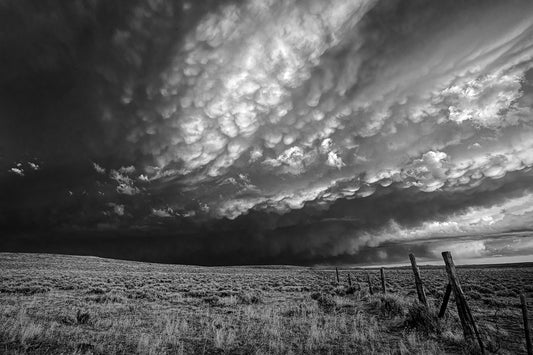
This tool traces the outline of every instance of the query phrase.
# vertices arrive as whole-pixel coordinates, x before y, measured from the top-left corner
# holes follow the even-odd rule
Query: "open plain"
[[[336,282],[334,268],[312,268],[285,266],[227,267],[206,267],[154,264],[78,256],[0,253],[0,352],[4,354],[71,354],[328,354],[432,354],[440,353],[463,354],[476,352],[476,347],[465,343],[452,296],[444,319],[435,318],[447,283],[444,267],[421,267],[421,274],[431,307],[428,313],[417,301],[411,268],[386,268],[387,295],[380,293],[379,270],[340,268],[340,284]],[[509,354],[526,353],[518,294],[533,291],[533,266],[528,264],[494,267],[458,267],[458,274],[488,353]],[[368,292],[367,273],[372,277],[374,295]],[[353,287],[347,286],[348,273]]]

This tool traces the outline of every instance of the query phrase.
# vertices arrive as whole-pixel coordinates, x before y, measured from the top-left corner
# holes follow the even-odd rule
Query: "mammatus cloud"
[[[74,51],[85,69],[94,74],[87,89],[64,99],[75,108],[81,100],[90,106],[84,148],[71,153],[93,167],[82,183],[67,181],[64,190],[70,193],[63,210],[82,209],[82,223],[73,218],[63,224],[99,223],[108,227],[164,228],[181,232],[238,229],[265,250],[255,251],[266,258],[291,252],[306,261],[361,254],[377,247],[374,258],[390,259],[392,251],[378,248],[396,243],[410,244],[436,238],[453,247],[448,237],[463,238],[530,228],[531,172],[533,165],[533,3],[525,0],[508,3],[497,1],[422,1],[334,0],[330,1],[262,0],[210,3],[160,1],[136,2],[117,10],[115,24],[92,29],[95,46]],[[5,169],[14,182],[41,172],[41,165],[36,162],[12,163]],[[485,255],[489,249],[483,240],[467,240],[471,256]],[[86,22],[98,11],[76,4],[76,13]],[[77,31],[69,37],[56,36],[59,42],[77,41]],[[36,71],[53,71],[54,67],[38,63]],[[91,59],[91,53],[111,53],[104,59]],[[426,209],[413,207],[420,202]]]
[[[170,55],[170,62],[156,82],[148,85],[149,99],[128,139],[155,163],[141,168],[154,185],[174,185],[177,192],[184,183],[191,192],[189,197],[208,205],[211,216],[234,218],[252,209],[286,211],[310,201],[328,203],[339,198],[366,197],[378,187],[399,188],[415,187],[427,193],[440,189],[461,191],[476,187],[486,178],[499,178],[509,172],[531,168],[532,130],[529,121],[532,94],[526,74],[533,64],[531,5],[507,9],[501,16],[502,4],[493,3],[482,7],[453,8],[446,22],[437,27],[430,22],[443,9],[419,3],[403,16],[397,14],[400,3],[393,5],[378,4],[374,1],[300,2],[287,0],[268,3],[252,1],[240,5],[230,4],[204,16]],[[375,23],[386,17],[392,29],[382,29]],[[246,175],[247,183],[238,183],[234,178],[239,175]],[[223,186],[216,182],[225,178],[232,182]],[[403,33],[394,31],[404,25]],[[464,16],[454,16],[460,10]]]

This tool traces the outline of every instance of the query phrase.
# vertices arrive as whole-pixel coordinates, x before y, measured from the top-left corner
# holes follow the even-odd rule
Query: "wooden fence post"
[[[382,290],[385,295],[386,293],[386,282],[385,277],[384,268],[381,268],[380,270],[381,278]]]
[[[339,274],[337,266],[335,269],[336,273],[336,278],[338,284],[340,282],[339,278]]]
[[[444,296],[441,307],[439,312],[438,317],[441,318],[445,315],[445,313],[450,296],[451,295],[452,287],[450,283],[448,283],[446,287],[446,288]]]
[[[474,340],[474,336],[477,338],[481,353],[484,354],[484,348],[476,325],[468,305],[466,301],[465,296],[458,279],[454,263],[450,252],[446,251],[441,253],[446,265],[446,270],[454,295],[460,320],[462,325],[465,338]]]
[[[367,272],[367,278],[369,290],[370,295],[373,295],[373,292],[371,279],[369,274]]]
[[[527,299],[525,294],[521,294],[520,296],[521,304],[523,319],[524,328],[526,340],[527,355],[533,355],[533,347],[531,339],[530,327],[529,323],[527,305]]]
[[[417,265],[415,255],[412,253],[410,253],[409,256],[411,263],[415,279],[415,284],[418,296],[419,301],[427,308],[428,306],[426,295],[424,290],[423,283],[420,276],[419,269]]]

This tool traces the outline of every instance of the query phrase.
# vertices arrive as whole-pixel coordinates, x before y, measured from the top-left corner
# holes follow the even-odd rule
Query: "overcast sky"
[[[0,4],[0,204],[0,250],[80,253],[132,259],[199,264],[321,264],[328,263],[377,264],[402,263],[412,251],[423,261],[440,260],[440,252],[449,249],[458,261],[533,261],[533,2],[529,0],[384,0],[114,1],[6,0]]]

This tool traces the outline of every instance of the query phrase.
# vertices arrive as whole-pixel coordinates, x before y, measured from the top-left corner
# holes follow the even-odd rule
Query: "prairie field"
[[[283,266],[230,267],[207,267],[155,264],[88,257],[38,254],[0,253],[0,354],[348,354],[476,354],[477,348],[464,340],[452,295],[445,317],[439,320],[436,316],[444,293],[447,278],[444,267],[420,267],[430,306],[429,312],[417,302],[413,276],[410,268],[386,268],[387,294],[382,293],[378,269],[340,269],[340,283],[336,282],[334,268],[314,268]],[[533,292],[533,265],[526,264],[513,266],[458,267],[457,271],[474,317],[480,330],[487,353],[508,354],[526,353],[518,295],[522,292]],[[372,278],[373,295],[369,294],[367,274]],[[348,287],[348,273],[353,285]]]

